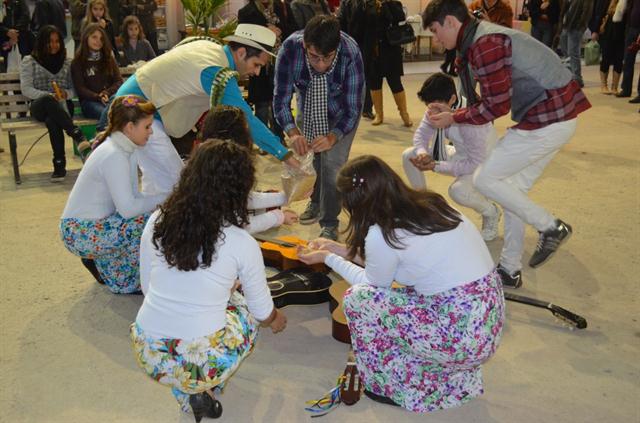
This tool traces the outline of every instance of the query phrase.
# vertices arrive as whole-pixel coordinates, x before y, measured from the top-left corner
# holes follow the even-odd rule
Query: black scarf
[[[66,57],[66,53],[64,49],[62,49],[55,55],[46,54],[44,57],[37,57],[36,61],[48,71],[52,74],[57,74],[62,68],[65,62]]]
[[[458,71],[462,87],[462,91],[467,100],[467,105],[472,105],[480,101],[476,93],[475,88],[475,84],[471,74],[471,70],[467,58],[467,51],[473,42],[474,37],[480,21],[475,18],[471,18],[463,24],[460,30],[463,31],[458,43],[457,50],[457,58],[459,63],[459,67]]]

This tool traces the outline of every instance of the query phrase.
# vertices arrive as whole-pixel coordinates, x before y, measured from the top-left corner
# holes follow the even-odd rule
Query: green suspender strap
[[[230,69],[225,67],[220,69],[217,73],[213,81],[211,90],[210,101],[210,107],[211,109],[220,104],[224,95],[225,89],[230,79],[239,77],[239,73]]]

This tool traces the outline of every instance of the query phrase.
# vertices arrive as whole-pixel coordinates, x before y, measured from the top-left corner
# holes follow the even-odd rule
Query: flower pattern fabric
[[[89,219],[67,218],[61,219],[60,228],[61,237],[66,248],[72,253],[82,258],[93,259],[102,279],[110,290],[114,293],[125,294],[140,291],[139,262],[139,255],[140,239],[145,225],[151,213],[147,213],[127,219],[116,213],[105,218],[93,220]]]
[[[481,279],[431,296],[424,296],[417,293],[412,288],[386,289],[365,285],[354,285],[345,293],[344,306],[357,364],[365,389],[392,399],[396,403],[414,412],[426,412],[458,406],[483,393],[481,365],[493,355],[499,343],[504,321],[504,297],[499,276],[494,271]]]
[[[251,351],[258,333],[258,323],[250,314],[245,299],[240,293],[236,292],[230,298],[226,313],[226,326],[211,335],[194,339],[157,338],[147,335],[135,322],[131,326],[130,334],[133,341],[133,347],[139,366],[152,378],[162,384],[172,388],[172,392],[185,412],[190,412],[189,395],[199,393],[216,388],[222,389],[226,380],[234,373],[240,364]]]

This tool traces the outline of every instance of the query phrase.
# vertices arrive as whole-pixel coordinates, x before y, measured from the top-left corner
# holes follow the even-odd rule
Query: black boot
[[[79,127],[76,126],[68,135],[71,137],[83,163],[84,163],[91,152],[92,151],[91,144],[86,138],[84,134]]]
[[[222,407],[220,402],[214,399],[206,392],[201,392],[203,393],[190,395],[189,402],[193,412],[196,423],[199,423],[204,416],[215,419],[220,417],[222,414]]]
[[[63,157],[62,159],[53,159],[54,170],[51,176],[51,182],[59,182],[64,181],[66,174],[66,161]]]

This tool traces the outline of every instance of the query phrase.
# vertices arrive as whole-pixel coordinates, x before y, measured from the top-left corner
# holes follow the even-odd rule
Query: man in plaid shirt
[[[321,237],[337,240],[338,220],[341,204],[336,187],[337,172],[346,161],[360,120],[364,95],[364,74],[362,58],[358,45],[351,37],[341,32],[338,19],[329,15],[318,15],[310,20],[303,31],[294,32],[283,44],[278,54],[276,64],[276,75],[273,104],[275,118],[291,141],[293,150],[300,156],[314,152],[313,164],[317,177],[310,203],[300,217],[300,224],[311,224],[319,219],[322,228]],[[292,116],[291,103],[294,90],[298,110],[296,119]]]
[[[575,133],[577,115],[591,107],[580,87],[553,51],[527,34],[473,18],[462,0],[432,0],[423,13],[423,25],[431,30],[447,50],[456,48],[463,92],[468,101],[469,107],[452,111],[443,105],[433,105],[430,119],[434,126],[444,128],[454,123],[482,125],[512,111],[512,118],[517,124],[507,130],[487,159],[474,173],[474,183],[479,191],[502,206],[505,212],[505,241],[497,269],[505,286],[516,288],[522,285],[521,270],[525,223],[535,226],[539,233],[539,242],[528,266],[536,267],[547,261],[572,233],[571,227],[528,198],[527,194],[546,166],[560,149]],[[475,93],[473,77],[479,83],[480,97]]]

